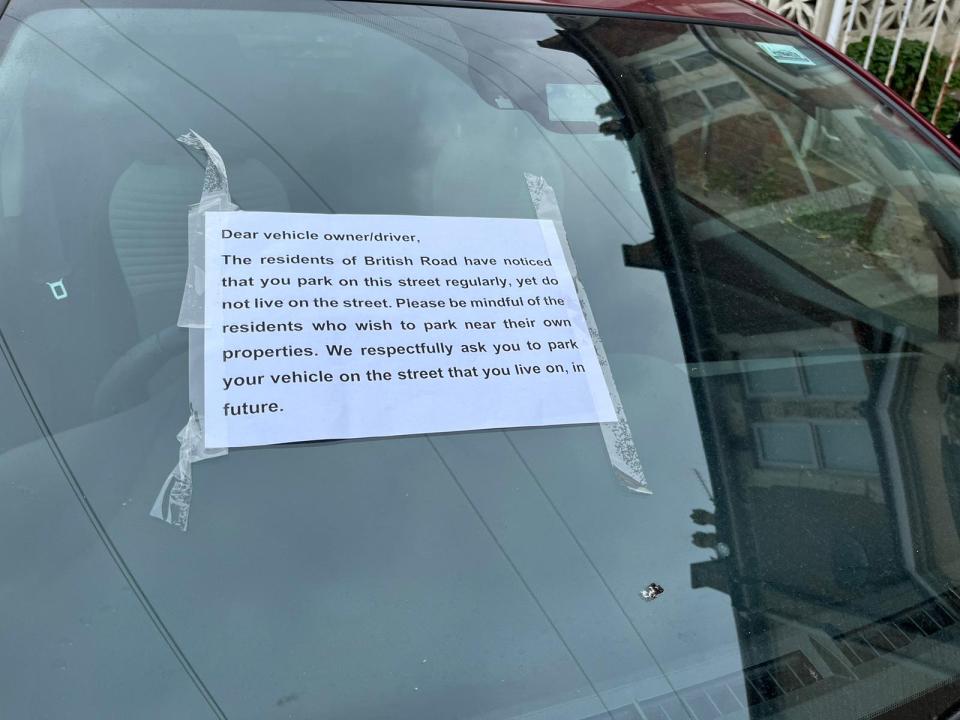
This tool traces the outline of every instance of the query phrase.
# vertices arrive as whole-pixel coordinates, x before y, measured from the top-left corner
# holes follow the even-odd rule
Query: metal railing
[[[949,52],[946,71],[936,90],[937,97],[928,118],[936,125],[950,92],[950,86],[960,54],[960,0],[758,0],[764,5],[805,27],[842,52],[846,52],[853,42],[867,39],[867,47],[861,63],[865,69],[871,70],[879,37],[893,40],[892,52],[885,72],[878,76],[887,86],[891,86],[905,39],[924,41],[927,46],[919,72],[912,88],[898,90],[916,108],[930,70],[931,60],[935,52]],[[945,118],[952,124],[957,118]]]

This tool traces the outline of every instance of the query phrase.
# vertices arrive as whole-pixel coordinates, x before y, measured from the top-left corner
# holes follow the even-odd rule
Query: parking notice
[[[234,212],[212,212],[205,215],[205,290],[204,370],[205,444],[209,449],[325,439],[387,436],[529,426],[610,422],[617,419],[559,238],[551,222],[523,219]]]

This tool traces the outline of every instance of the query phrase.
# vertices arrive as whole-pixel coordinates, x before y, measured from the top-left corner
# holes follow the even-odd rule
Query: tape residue
[[[526,182],[538,219],[553,222],[568,264],[598,358],[617,418],[616,422],[600,423],[601,433],[615,474],[629,491],[644,494],[652,494],[647,485],[647,481],[611,370],[588,298],[579,277],[567,240],[555,192],[542,176],[524,172]]]

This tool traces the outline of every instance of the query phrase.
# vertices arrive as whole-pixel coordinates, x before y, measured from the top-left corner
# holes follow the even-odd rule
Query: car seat
[[[137,159],[118,178],[109,201],[109,224],[113,243],[123,276],[133,301],[140,337],[146,338],[176,323],[187,270],[187,208],[200,199],[202,171],[184,155],[183,162],[163,163]],[[233,201],[243,210],[289,211],[288,195],[279,179],[259,159],[249,158],[232,161],[225,157]]]

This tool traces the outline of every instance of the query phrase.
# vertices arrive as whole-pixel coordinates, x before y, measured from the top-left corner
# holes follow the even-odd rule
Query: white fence
[[[949,54],[948,66],[930,120],[935,123],[949,91],[949,82],[955,71],[960,50],[960,0],[760,0],[764,5],[810,30],[842,52],[852,43],[867,37],[868,45],[862,65],[869,70],[878,37],[886,37],[895,41],[889,66],[881,80],[890,85],[904,39],[918,39],[929,43],[916,84],[906,98],[916,107],[930,64],[931,55],[935,49]]]

